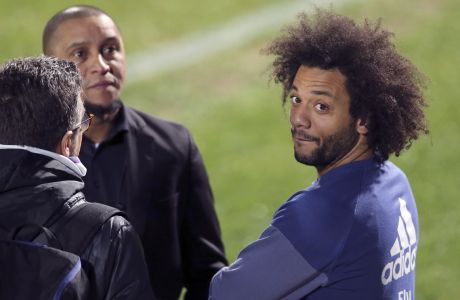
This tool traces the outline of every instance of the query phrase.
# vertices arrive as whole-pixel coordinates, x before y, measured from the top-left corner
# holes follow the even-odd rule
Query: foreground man
[[[258,240],[243,250],[236,261],[215,275],[211,285],[210,298],[216,299],[414,299],[416,257],[418,242],[418,219],[415,201],[408,181],[404,173],[388,160],[390,154],[398,154],[422,133],[427,132],[423,111],[425,101],[421,91],[420,74],[410,62],[398,54],[390,40],[391,34],[368,22],[359,25],[347,18],[328,11],[318,11],[314,17],[302,15],[297,26],[288,28],[285,35],[275,40],[266,52],[277,56],[273,65],[273,77],[284,86],[284,100],[290,101],[290,119],[295,157],[298,162],[315,167],[319,177],[310,187],[294,194],[276,212],[271,223]]]
[[[115,299],[148,300],[153,299],[148,273],[139,239],[132,225],[124,218],[118,215],[102,219],[103,223],[93,223],[100,210],[93,205],[87,205],[85,197],[81,192],[86,171],[78,159],[83,132],[90,126],[91,118],[85,112],[81,98],[81,78],[75,63],[44,57],[13,60],[0,68],[0,241],[12,238],[11,233],[28,223],[50,228],[65,251],[76,248],[80,251],[70,251],[80,256],[82,269],[90,284],[66,288],[62,294],[63,299]],[[53,267],[37,250],[35,255],[20,257],[21,262],[39,265],[38,274],[30,274],[31,269],[6,268],[15,258],[0,254],[1,278],[0,299],[42,299],[41,295],[52,286],[45,270]],[[24,279],[35,275],[47,283],[43,286],[25,286]],[[5,295],[5,291],[11,288],[7,282],[19,282],[20,286],[13,294]],[[85,245],[72,245],[75,238],[81,240],[82,230],[88,234]],[[89,222],[96,230],[86,230]],[[81,214],[75,214],[83,207],[88,207]],[[66,285],[74,277],[66,277]],[[43,245],[39,238],[32,241]],[[49,275],[56,275],[56,269]],[[62,299],[56,296],[52,299]]]
[[[204,299],[208,297],[209,282],[216,271],[226,265],[219,226],[213,204],[213,198],[202,158],[188,130],[181,125],[161,120],[125,106],[120,100],[121,92],[125,78],[125,55],[122,37],[116,23],[104,12],[91,6],[73,6],[57,13],[46,25],[43,35],[43,50],[45,54],[71,60],[77,64],[83,77],[84,99],[86,109],[95,115],[94,125],[84,134],[80,158],[89,171],[85,179],[85,194],[89,201],[107,204],[124,210],[141,237],[152,286],[156,295],[161,299],[178,299],[183,286],[187,288],[186,299]]]

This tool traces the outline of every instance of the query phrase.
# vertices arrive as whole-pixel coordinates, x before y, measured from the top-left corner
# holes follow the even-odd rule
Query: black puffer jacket
[[[82,173],[73,162],[63,156],[36,148],[0,145],[0,228],[4,232],[28,222],[39,224],[43,224],[57,211],[67,204],[69,199],[83,188]],[[137,235],[128,221],[120,216],[114,216],[103,225],[81,257],[83,267],[93,283],[97,295],[91,299],[154,299],[150,285],[141,245]]]

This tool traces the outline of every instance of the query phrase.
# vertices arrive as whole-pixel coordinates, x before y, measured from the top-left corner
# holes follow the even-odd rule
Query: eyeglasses
[[[94,114],[89,113],[85,112],[86,116],[87,117],[73,129],[71,131],[73,132],[79,129],[81,129],[82,132],[84,132],[89,129],[90,125],[91,127],[92,120],[94,116]]]

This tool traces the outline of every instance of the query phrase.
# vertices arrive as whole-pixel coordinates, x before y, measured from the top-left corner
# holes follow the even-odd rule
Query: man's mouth
[[[314,138],[310,136],[300,135],[294,135],[293,137],[296,141],[305,142],[312,142],[317,143],[318,141]]]
[[[86,88],[91,89],[105,88],[109,86],[115,86],[115,81],[103,80],[92,84],[91,84]]]
[[[291,132],[292,132],[292,136],[295,141],[304,142],[313,142],[319,144],[320,140],[319,138],[309,135],[305,133],[300,132],[294,129],[292,129]]]

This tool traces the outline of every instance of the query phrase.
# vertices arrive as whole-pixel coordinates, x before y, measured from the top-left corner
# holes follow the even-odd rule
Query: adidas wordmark
[[[395,280],[397,280],[406,275],[414,271],[415,267],[417,247],[416,243],[417,241],[416,232],[411,215],[407,208],[405,199],[399,198],[400,210],[400,215],[397,228],[397,237],[390,251],[391,257],[394,259],[386,264],[382,271],[381,278],[382,284],[386,285]]]

